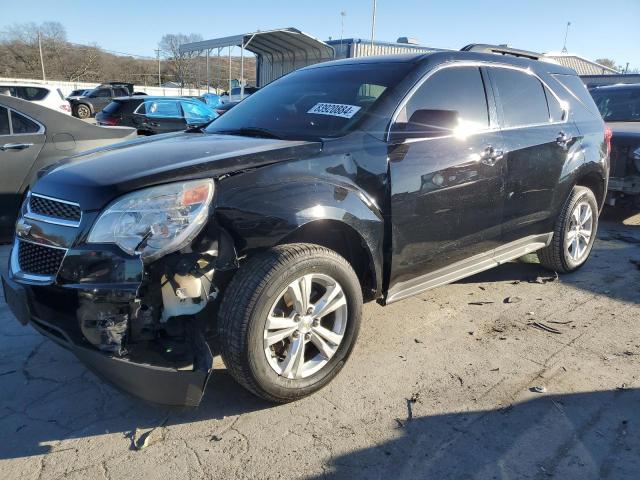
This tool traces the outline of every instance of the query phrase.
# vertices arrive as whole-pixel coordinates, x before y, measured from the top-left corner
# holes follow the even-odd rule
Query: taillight
[[[219,115],[220,115],[224,114],[226,110],[222,109],[216,109],[215,112]]]
[[[604,138],[607,148],[607,153],[610,154],[611,152],[611,141],[613,134],[612,130],[609,126],[605,126],[605,129]]]
[[[67,104],[61,104],[59,108],[64,111],[70,113],[71,111],[70,106]]]
[[[100,119],[100,124],[110,126],[117,126],[120,120],[120,118],[114,117],[109,117],[105,116]]]

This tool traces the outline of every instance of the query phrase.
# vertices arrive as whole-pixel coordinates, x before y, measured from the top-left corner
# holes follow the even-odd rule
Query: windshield
[[[205,131],[211,133],[243,134],[240,130],[261,131],[277,138],[292,139],[303,139],[341,136],[352,130],[358,122],[371,113],[384,94],[400,82],[412,65],[404,62],[384,62],[378,63],[333,65],[296,71],[266,86],[244,100],[211,124]]]
[[[632,122],[640,121],[640,88],[621,88],[617,89],[598,90],[591,92],[594,100],[602,116],[605,121]]]

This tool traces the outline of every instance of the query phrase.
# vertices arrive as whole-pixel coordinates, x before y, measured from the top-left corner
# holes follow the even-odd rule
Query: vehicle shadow
[[[588,262],[575,273],[559,275],[558,280],[564,284],[626,302],[635,304],[640,303],[640,290],[628,287],[633,283],[640,281],[640,213],[619,209],[605,209],[601,217],[597,240]],[[555,274],[541,267],[535,253],[492,269],[458,281],[457,283],[467,284],[501,282],[544,283],[554,280]],[[624,224],[630,219],[636,224]]]
[[[599,479],[603,478],[630,479],[640,478],[640,458],[637,454],[640,444],[640,413],[638,409],[640,390],[616,390],[560,395],[542,395],[534,399],[499,410],[475,411],[412,418],[405,421],[393,440],[351,453],[334,456],[326,467],[322,478],[341,479],[502,479]],[[414,411],[420,409],[420,404],[413,404]]]

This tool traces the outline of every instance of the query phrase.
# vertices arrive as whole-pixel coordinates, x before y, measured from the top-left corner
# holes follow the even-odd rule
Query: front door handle
[[[488,166],[494,166],[497,162],[503,158],[504,154],[503,150],[496,149],[492,146],[487,146],[483,151],[480,156],[480,162]]]
[[[566,147],[573,138],[570,134],[565,133],[564,131],[560,131],[557,137],[556,138],[556,142],[559,146],[564,147]]]
[[[1,151],[14,150],[23,150],[33,146],[33,143],[6,143],[8,144],[0,145],[0,149]]]

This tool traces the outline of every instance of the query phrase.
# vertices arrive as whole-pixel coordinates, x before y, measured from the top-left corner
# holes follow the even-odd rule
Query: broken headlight
[[[123,196],[116,200],[103,211],[92,228],[88,238],[88,243],[115,243],[128,254],[139,254],[143,260],[150,261],[183,248],[200,232],[206,222],[215,184],[211,179],[173,183],[144,189]]]

